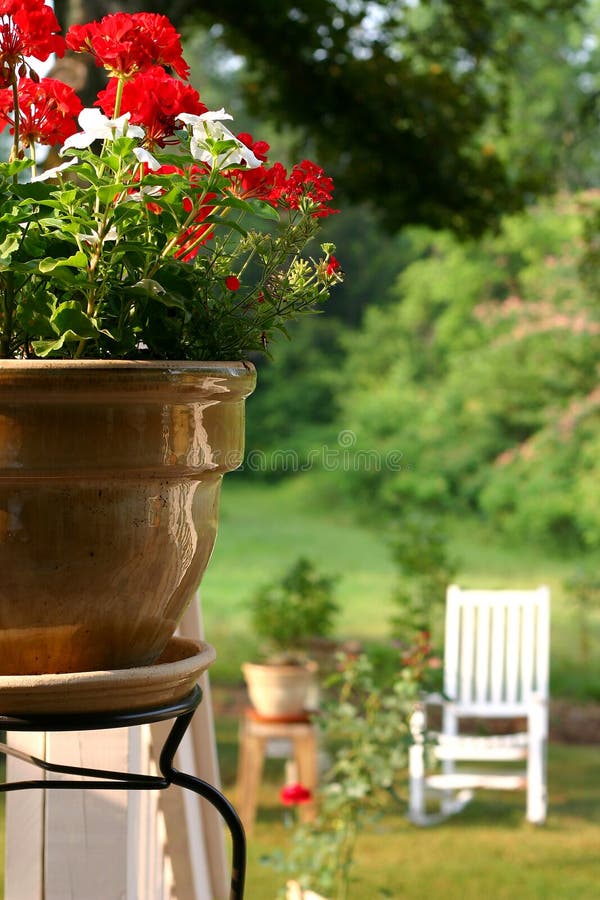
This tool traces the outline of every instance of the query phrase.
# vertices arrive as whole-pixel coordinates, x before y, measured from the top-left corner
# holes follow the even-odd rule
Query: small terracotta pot
[[[243,663],[242,669],[246,682],[251,703],[259,714],[267,718],[275,718],[301,716],[307,713],[309,697],[314,696],[315,691],[317,664],[311,661],[303,664],[265,664]]]
[[[244,401],[255,385],[254,367],[241,363],[160,363],[156,362],[1,360],[0,369],[0,675],[94,671],[152,664],[160,655],[195,592],[210,557],[216,534],[220,488],[223,474],[239,466],[243,458]]]

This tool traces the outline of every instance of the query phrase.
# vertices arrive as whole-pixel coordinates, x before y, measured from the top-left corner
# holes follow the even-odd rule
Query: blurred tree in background
[[[418,232],[413,239],[423,247],[423,256],[404,269],[396,284],[397,303],[369,310],[361,333],[349,340],[342,420],[360,437],[355,452],[377,449],[382,459],[393,447],[402,451],[404,466],[394,472],[385,467],[347,472],[342,483],[374,508],[390,512],[415,505],[432,510],[491,514],[495,522],[520,539],[544,539],[564,549],[600,545],[599,487],[600,483],[600,392],[598,388],[598,361],[600,357],[600,317],[597,299],[579,278],[579,267],[586,256],[580,204],[566,195],[504,220],[500,231],[477,242],[460,242],[449,233]]]
[[[369,202],[392,231],[417,221],[466,233],[481,233],[502,211],[522,207],[528,193],[541,186],[531,159],[502,158],[494,142],[509,121],[510,73],[527,64],[527,49],[537,48],[536,33],[553,28],[558,36],[582,5],[580,0],[429,0],[408,3],[403,0],[270,0],[218,2],[214,0],[174,0],[167,11],[157,0],[56,0],[56,10],[62,24],[91,19],[115,10],[166,12],[177,27],[191,29],[195,21],[211,29],[211,35],[247,61],[244,94],[250,110],[281,125],[296,128],[307,136],[321,164],[331,171],[343,196],[354,203]]]

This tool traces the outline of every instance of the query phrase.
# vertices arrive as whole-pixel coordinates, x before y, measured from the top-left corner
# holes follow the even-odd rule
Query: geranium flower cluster
[[[26,75],[29,70],[28,57],[34,57],[42,61],[47,60],[51,54],[64,55],[65,49],[65,40],[58,34],[60,27],[52,8],[45,4],[45,0],[3,0],[0,4],[0,82],[4,87],[15,83],[17,75]]]
[[[269,145],[247,133],[235,134],[227,125],[233,118],[224,110],[210,111],[190,83],[178,33],[165,15],[146,13],[115,13],[90,24],[73,26],[63,39],[52,9],[41,0],[0,0],[0,128],[9,128],[13,140],[10,159],[0,167],[4,209],[0,209],[0,323],[0,355],[184,358],[233,358],[267,346],[273,335],[289,319],[314,308],[342,276],[331,245],[323,245],[318,259],[301,257],[302,248],[315,236],[320,219],[332,214],[333,183],[318,165],[305,159],[288,171],[280,162],[268,163]],[[39,78],[30,66],[29,57],[45,60],[53,53],[59,56],[67,50],[91,55],[109,78],[92,107],[85,109],[71,87],[53,78]],[[56,146],[61,163],[42,173],[36,169],[36,146],[41,144]]]

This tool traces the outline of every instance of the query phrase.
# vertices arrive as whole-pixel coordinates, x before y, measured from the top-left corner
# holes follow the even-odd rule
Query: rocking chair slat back
[[[459,706],[491,706],[497,708],[497,714],[502,714],[502,707],[526,709],[533,694],[544,701],[548,696],[549,604],[549,591],[544,586],[533,591],[508,590],[504,591],[469,590],[465,592],[452,585],[448,591],[446,617],[445,652],[445,694]]]

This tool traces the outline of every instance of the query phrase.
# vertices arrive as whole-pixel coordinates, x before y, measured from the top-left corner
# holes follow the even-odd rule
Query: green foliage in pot
[[[295,661],[307,655],[311,639],[331,637],[339,607],[334,595],[334,588],[338,577],[320,574],[310,560],[300,556],[280,578],[259,588],[252,598],[250,609],[252,623],[256,633],[264,642],[269,659],[280,661]]]

